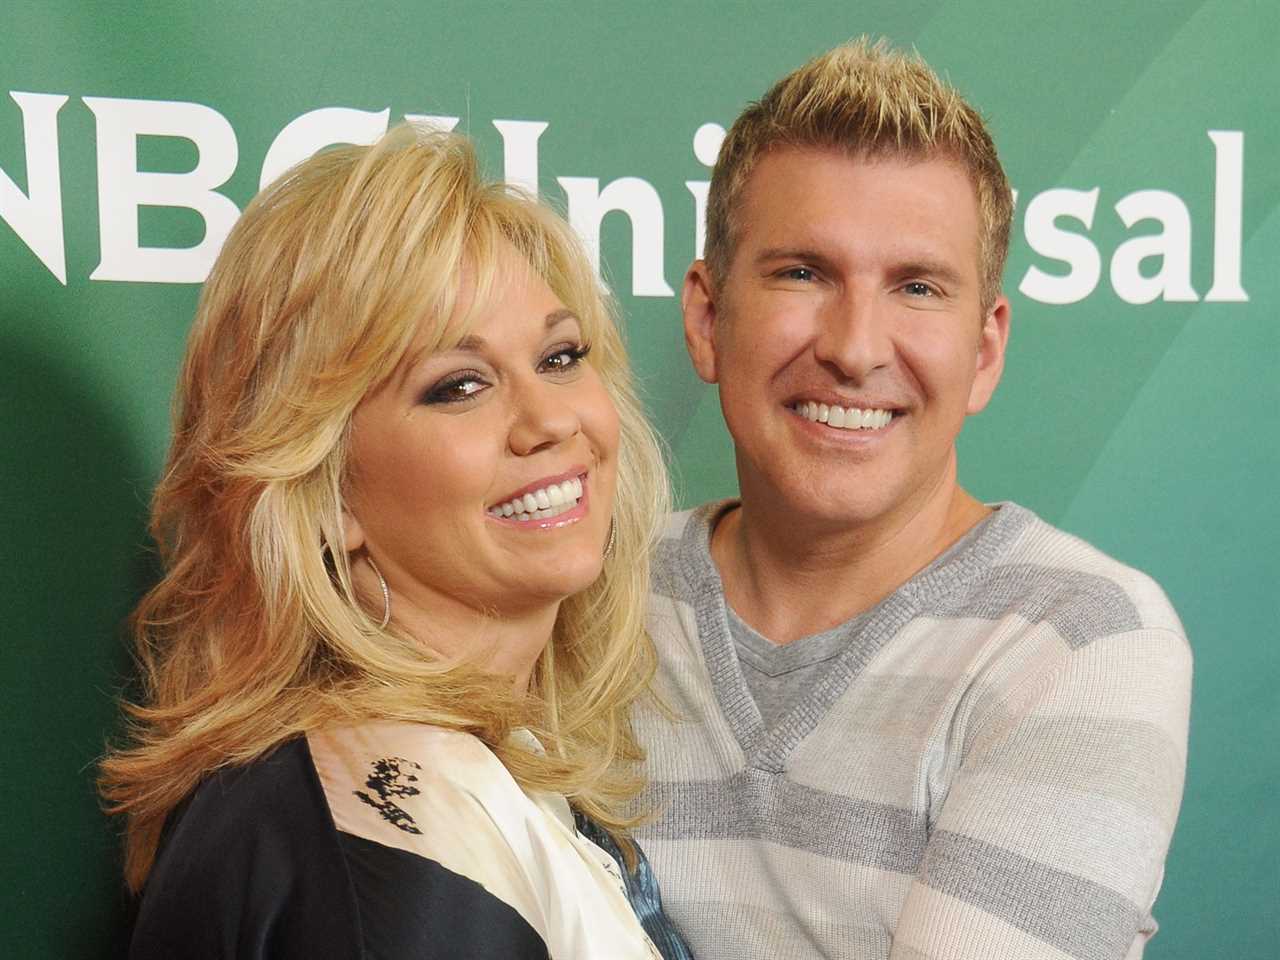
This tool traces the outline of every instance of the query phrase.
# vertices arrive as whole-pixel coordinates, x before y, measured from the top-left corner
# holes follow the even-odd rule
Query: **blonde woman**
[[[641,625],[649,554],[666,501],[664,468],[633,391],[622,342],[589,264],[566,225],[535,202],[480,179],[467,141],[402,127],[373,147],[332,149],[300,164],[252,202],[228,239],[203,293],[178,386],[172,452],[154,500],[153,529],[168,571],[134,614],[146,699],[132,708],[131,744],[104,760],[101,787],[113,811],[127,816],[126,880],[141,896],[132,957],[446,957],[671,958],[688,956],[662,914],[648,866],[627,837],[623,805],[636,793],[638,751],[626,713],[653,673],[653,651]]]

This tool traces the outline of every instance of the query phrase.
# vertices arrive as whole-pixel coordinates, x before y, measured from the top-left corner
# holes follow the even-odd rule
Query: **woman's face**
[[[389,381],[362,401],[353,418],[346,526],[346,549],[366,548],[390,584],[395,618],[405,624],[414,614],[439,626],[468,611],[508,617],[535,612],[589,586],[599,575],[612,512],[619,433],[618,415],[595,369],[584,359],[587,348],[578,320],[512,248],[501,257],[493,294],[464,341],[455,349],[421,356],[421,336]]]

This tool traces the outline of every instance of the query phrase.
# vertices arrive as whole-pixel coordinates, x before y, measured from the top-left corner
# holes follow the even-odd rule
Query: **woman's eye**
[[[449,378],[428,389],[423,398],[424,403],[432,404],[455,403],[470,399],[489,385],[476,374],[461,374]]]
[[[562,373],[573,369],[581,363],[590,351],[590,347],[584,344],[567,347],[558,347],[545,356],[541,363],[542,370],[553,373]]]

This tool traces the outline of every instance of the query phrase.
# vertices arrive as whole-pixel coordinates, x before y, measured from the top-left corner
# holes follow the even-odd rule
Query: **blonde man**
[[[640,724],[658,817],[641,835],[664,885],[665,901],[700,960],[819,958],[1136,958],[1155,928],[1151,913],[1183,788],[1191,658],[1179,619],[1155,583],[1012,503],[984,505],[957,485],[955,439],[966,417],[983,409],[1001,378],[1011,309],[999,288],[1011,220],[1011,191],[979,114],[914,57],[860,41],[833,50],[780,81],[734,123],[722,148],[710,191],[706,258],[690,266],[682,296],[687,346],[699,376],[718,385],[724,417],[735,444],[741,498],[676,515],[658,552],[649,623],[661,657],[660,690],[679,717],[647,713]]]

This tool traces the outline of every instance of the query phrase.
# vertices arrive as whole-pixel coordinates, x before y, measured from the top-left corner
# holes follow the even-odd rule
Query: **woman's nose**
[[[581,426],[577,411],[572,402],[572,391],[563,384],[550,383],[537,379],[521,386],[512,393],[515,411],[508,444],[513,453],[524,456],[545,448],[553,447],[576,434]]]

